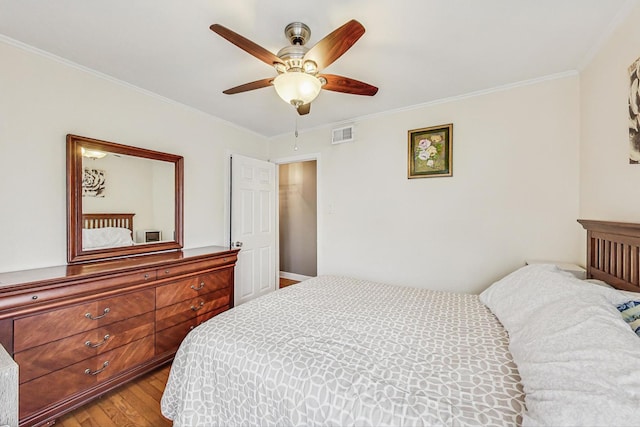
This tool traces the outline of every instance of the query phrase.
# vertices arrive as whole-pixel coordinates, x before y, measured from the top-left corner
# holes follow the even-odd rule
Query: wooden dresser
[[[99,262],[0,274],[0,342],[19,365],[19,407],[20,427],[52,424],[57,417],[118,386],[171,360],[186,334],[199,324],[232,307],[234,299],[233,272],[238,252],[218,246],[139,256]]]

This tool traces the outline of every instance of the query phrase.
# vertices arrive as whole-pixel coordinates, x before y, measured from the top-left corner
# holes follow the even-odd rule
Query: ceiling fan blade
[[[327,90],[359,95],[372,96],[376,94],[379,88],[360,81],[342,76],[329,74],[317,75],[326,79],[327,83],[322,86],[322,88]]]
[[[357,20],[351,20],[325,37],[312,47],[304,56],[304,60],[313,60],[317,65],[319,70],[326,68],[346,52],[365,32],[365,28]]]
[[[248,83],[231,88],[222,92],[225,94],[235,94],[262,88],[272,85],[274,78],[267,78],[264,79]]]
[[[307,103],[307,104],[300,105],[297,109],[299,115],[304,115],[309,114],[310,110],[310,107],[311,103]]]
[[[281,59],[271,52],[246,38],[223,26],[218,24],[212,24],[210,29],[233,44],[269,65],[272,66],[276,63],[283,63]]]

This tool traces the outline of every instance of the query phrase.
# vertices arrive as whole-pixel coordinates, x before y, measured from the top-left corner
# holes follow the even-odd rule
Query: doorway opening
[[[317,159],[280,163],[278,168],[279,226],[279,266],[280,288],[317,276],[318,219],[317,212],[318,201],[317,180]]]

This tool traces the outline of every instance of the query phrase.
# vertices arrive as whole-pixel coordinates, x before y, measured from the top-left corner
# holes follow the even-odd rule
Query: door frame
[[[276,222],[276,270],[278,273],[278,281],[280,272],[280,258],[279,260],[280,248],[279,232],[280,224],[280,212],[279,208],[280,204],[279,195],[279,165],[285,164],[316,160],[316,220],[317,218],[316,231],[317,244],[316,251],[317,275],[323,274],[323,263],[320,248],[323,248],[323,238],[320,232],[323,228],[323,218],[321,214],[321,206],[323,206],[323,195],[321,183],[322,170],[321,153],[308,153],[299,155],[273,159],[269,159],[269,161],[276,164],[276,197],[276,216],[278,220]]]

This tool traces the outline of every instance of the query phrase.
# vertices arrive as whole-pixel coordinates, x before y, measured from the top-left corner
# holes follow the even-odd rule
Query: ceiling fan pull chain
[[[295,135],[294,144],[294,151],[297,151],[298,149],[298,144],[297,146],[298,138],[298,118],[296,115],[295,122],[295,130],[294,137]]]

